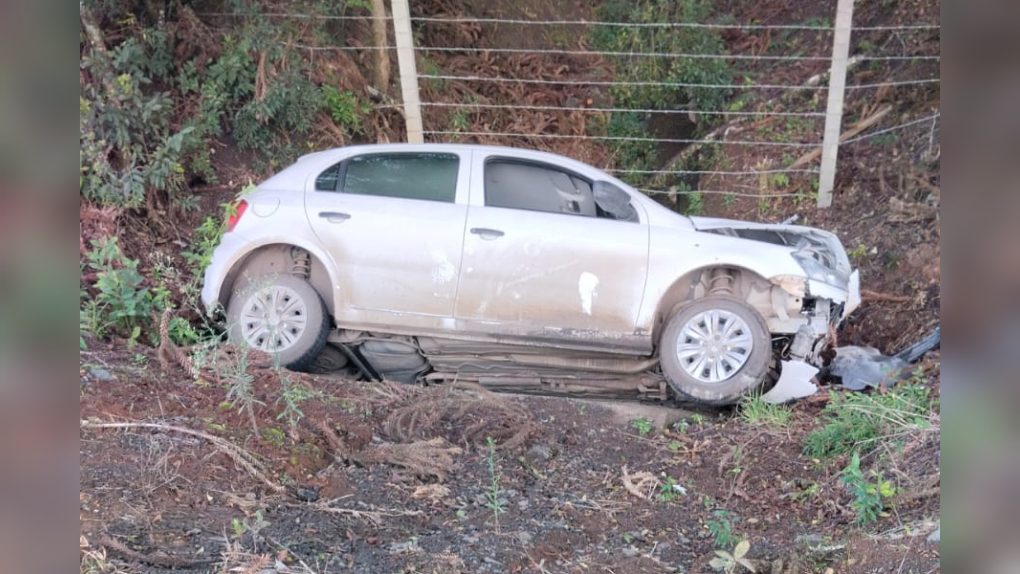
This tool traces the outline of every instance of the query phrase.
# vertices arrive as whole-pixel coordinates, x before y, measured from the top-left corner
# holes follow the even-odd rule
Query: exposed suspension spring
[[[305,250],[294,246],[291,250],[291,260],[292,258],[291,274],[306,280],[310,277],[311,263],[310,254]]]
[[[735,295],[733,290],[735,279],[730,270],[722,268],[711,270],[709,277],[709,293],[713,295]]]

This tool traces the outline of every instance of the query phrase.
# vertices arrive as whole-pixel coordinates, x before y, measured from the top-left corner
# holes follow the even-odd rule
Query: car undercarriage
[[[492,391],[561,396],[696,404],[673,392],[661,371],[658,358],[583,351],[575,351],[543,347],[439,338],[382,334],[336,329],[329,336],[327,346],[311,369],[315,372],[343,374],[369,380],[390,380],[408,384],[416,383],[432,385],[456,382],[474,382]],[[761,392],[769,392],[780,379],[784,362],[790,359],[793,337],[778,336],[773,339],[773,355]]]

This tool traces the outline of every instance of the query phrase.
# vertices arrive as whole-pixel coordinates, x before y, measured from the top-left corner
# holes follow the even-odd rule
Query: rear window
[[[316,189],[323,191],[338,191],[351,194],[446,202],[452,203],[455,199],[459,158],[456,154],[440,153],[397,153],[393,154],[373,154],[357,156],[323,172],[316,180]]]

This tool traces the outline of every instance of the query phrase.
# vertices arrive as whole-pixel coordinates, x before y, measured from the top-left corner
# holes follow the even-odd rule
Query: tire
[[[278,355],[280,364],[290,369],[300,371],[309,369],[325,346],[329,328],[329,318],[320,296],[308,282],[296,276],[280,274],[251,278],[234,292],[227,306],[228,337],[234,343]],[[282,312],[281,316],[271,312],[270,308]]]
[[[307,371],[314,374],[326,374],[335,373],[346,368],[348,364],[348,357],[338,348],[330,344],[326,344],[308,367]]]
[[[764,319],[757,311],[742,301],[731,297],[712,295],[689,302],[680,308],[668,319],[659,342],[660,365],[667,381],[680,398],[714,406],[733,404],[749,393],[759,390],[767,374],[772,356],[771,339]],[[708,323],[714,323],[713,329],[707,329]]]

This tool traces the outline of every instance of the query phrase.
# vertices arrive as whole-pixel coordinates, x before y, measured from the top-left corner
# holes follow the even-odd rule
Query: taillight
[[[240,220],[246,210],[248,205],[246,200],[240,199],[236,205],[233,213],[229,217],[226,223],[226,231],[231,232]]]

